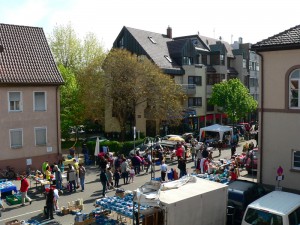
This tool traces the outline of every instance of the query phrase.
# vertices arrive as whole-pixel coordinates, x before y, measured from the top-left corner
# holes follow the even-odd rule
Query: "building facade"
[[[183,124],[187,131],[198,131],[202,127],[216,123],[227,124],[227,116],[218,110],[218,108],[208,104],[208,100],[211,95],[213,85],[222,81],[234,78],[239,78],[240,72],[235,68],[242,67],[243,57],[239,62],[234,54],[232,46],[228,43],[223,41],[199,35],[200,34],[172,38],[172,28],[168,26],[166,34],[161,34],[127,27],[123,27],[121,31],[113,44],[113,48],[123,48],[139,56],[145,56],[162,69],[164,73],[174,79],[177,84],[181,85],[187,96],[187,100],[184,104],[185,109],[184,111]],[[136,110],[136,119],[137,129],[149,136],[154,136],[162,130],[164,134],[168,134],[168,127],[157,123],[149,118],[143,112],[145,106],[141,105]],[[119,131],[117,120],[112,117],[111,107],[107,106],[105,115],[105,132],[112,132]],[[155,124],[155,129],[153,129],[153,124]],[[152,134],[151,130],[156,131]]]
[[[8,166],[12,166],[18,171],[23,172],[29,167],[40,170],[42,162],[46,160],[50,162],[59,161],[61,152],[60,147],[60,112],[59,85],[63,85],[64,81],[57,68],[42,28],[12,25],[4,24],[0,24],[0,100],[1,104],[0,113],[1,128],[0,133],[1,146],[0,165],[2,169]]]
[[[261,55],[261,78],[259,82],[260,91],[259,106],[259,128],[260,132],[259,139],[260,153],[258,179],[261,183],[273,186],[279,185],[285,189],[288,189],[300,191],[300,185],[299,181],[300,175],[300,149],[299,138],[300,116],[299,86],[300,82],[300,27],[299,25],[252,45],[252,50]],[[275,179],[280,175],[277,170],[281,166],[283,169],[284,180],[279,182]]]

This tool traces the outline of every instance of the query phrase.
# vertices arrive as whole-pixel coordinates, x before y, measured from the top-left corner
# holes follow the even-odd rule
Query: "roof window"
[[[154,38],[150,36],[148,37],[150,41],[154,44],[158,43],[153,39]]]
[[[171,64],[172,62],[171,58],[167,55],[164,56]]]

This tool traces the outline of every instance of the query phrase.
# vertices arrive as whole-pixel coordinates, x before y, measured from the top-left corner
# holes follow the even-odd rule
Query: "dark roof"
[[[295,49],[299,49],[300,47],[300,24],[296,26],[291,28],[273,36],[256,43],[257,44],[252,45],[251,48],[252,50],[261,51],[269,51],[280,50]]]
[[[128,27],[125,28],[130,32],[137,42],[138,42],[153,61],[156,65],[163,69],[170,71],[173,70],[177,70],[181,71],[181,69],[179,65],[174,61],[170,62],[167,60],[165,56],[171,57],[170,54],[168,46],[168,42],[170,42],[174,40],[172,39],[167,37],[167,35],[137,29]],[[154,43],[152,42],[149,37],[150,37],[156,42]]]
[[[207,45],[209,49],[213,51],[213,50],[215,51],[219,51],[222,49],[217,49],[217,47],[215,47],[219,44],[216,42],[221,42],[225,47],[227,51],[227,57],[234,57],[233,53],[232,52],[232,47],[228,42],[222,41],[212,38],[200,35],[199,34],[200,39],[204,42],[203,43]],[[212,46],[215,49],[211,49]]]
[[[238,73],[235,68],[231,67],[228,67],[227,69],[227,73],[233,75],[238,75]]]
[[[46,38],[42,28],[23,26],[3,24],[0,23],[0,46],[3,46],[3,52],[0,51],[0,84],[26,84],[59,85],[65,83],[57,68]]]

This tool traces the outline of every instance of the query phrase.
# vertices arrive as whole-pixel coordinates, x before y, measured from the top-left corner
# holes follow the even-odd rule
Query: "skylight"
[[[148,37],[150,41],[154,44],[158,43],[153,39],[154,38],[150,36]]]
[[[167,55],[164,56],[171,64],[172,62],[171,58]]]

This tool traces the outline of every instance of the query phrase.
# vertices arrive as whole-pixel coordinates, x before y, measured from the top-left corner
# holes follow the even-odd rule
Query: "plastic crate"
[[[6,201],[7,203],[12,205],[21,204],[22,200],[21,202],[21,196],[17,195],[8,195],[10,196],[6,196]]]

